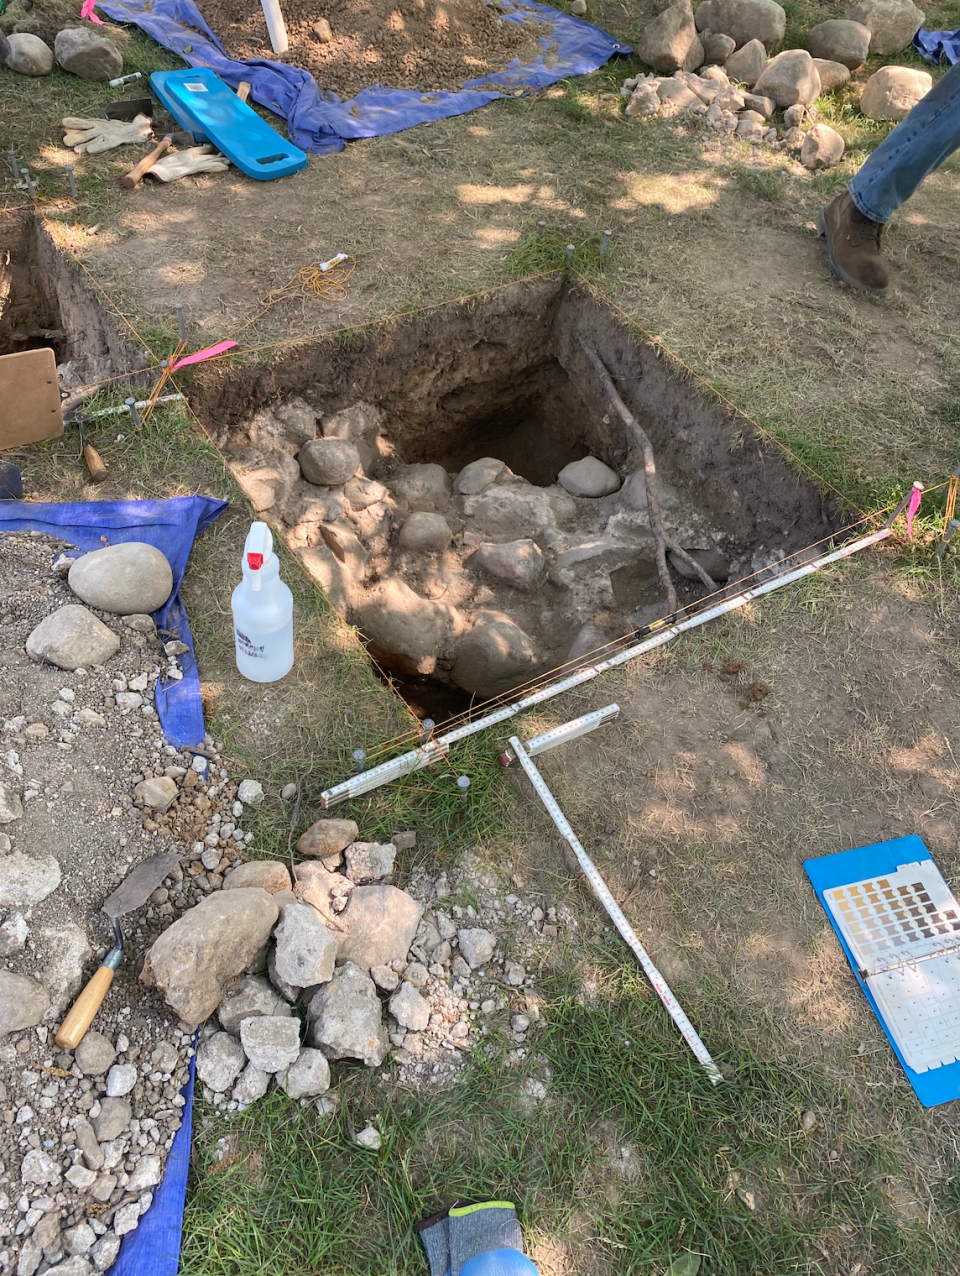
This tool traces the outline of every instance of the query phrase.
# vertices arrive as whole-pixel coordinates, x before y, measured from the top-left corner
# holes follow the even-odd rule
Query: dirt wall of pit
[[[142,367],[151,360],[148,353],[128,339],[89,288],[80,268],[61,254],[40,217],[32,213],[19,211],[0,215],[3,247],[0,251],[0,354],[16,353],[48,344],[54,349],[58,364],[73,362],[81,380],[95,380]],[[44,329],[62,332],[61,337],[15,341],[14,334]],[[150,382],[147,375],[140,382]]]
[[[621,472],[638,468],[642,460],[610,408],[579,347],[585,341],[599,351],[623,399],[652,439],[660,473],[741,547],[774,546],[788,554],[832,533],[840,526],[839,507],[799,474],[783,450],[760,435],[741,415],[709,398],[706,390],[583,285],[568,287],[561,272],[530,283],[518,283],[460,302],[305,344],[265,362],[243,368],[222,364],[201,369],[190,398],[218,446],[235,449],[243,443],[243,428],[257,410],[300,395],[324,417],[363,399],[376,405],[384,416],[384,431],[403,463],[438,462],[455,471],[474,453],[500,455],[492,443],[525,418],[537,425],[536,444],[548,469],[554,452],[565,461],[593,453]]]

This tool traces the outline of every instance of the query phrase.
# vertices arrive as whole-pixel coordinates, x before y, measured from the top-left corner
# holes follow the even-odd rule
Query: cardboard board
[[[44,440],[64,433],[55,355],[52,349],[45,348],[0,356],[0,450]]]

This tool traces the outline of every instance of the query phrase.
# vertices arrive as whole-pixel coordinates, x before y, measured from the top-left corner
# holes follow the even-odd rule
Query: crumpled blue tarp
[[[167,642],[177,637],[191,649],[179,657],[183,680],[156,684],[155,704],[166,739],[177,748],[201,745],[205,736],[199,679],[191,635],[179,591],[194,539],[228,507],[226,502],[209,497],[193,496],[158,500],[71,503],[53,504],[18,501],[0,501],[0,531],[39,531],[87,551],[132,541],[147,542],[164,553],[171,565],[174,585],[170,600],[152,616],[159,628],[169,632],[161,637]]]
[[[329,153],[343,149],[345,141],[393,133],[424,123],[469,112],[500,97],[543,88],[560,80],[593,72],[615,54],[626,54],[632,51],[599,28],[533,0],[499,0],[505,21],[546,24],[541,42],[549,56],[549,66],[542,55],[533,64],[521,66],[516,58],[506,70],[466,83],[461,91],[425,93],[372,86],[347,101],[321,88],[307,70],[263,58],[241,62],[230,59],[192,0],[103,0],[97,7],[115,21],[134,23],[190,65],[209,67],[235,90],[242,80],[251,83],[250,98],[287,119],[289,139],[306,152]]]
[[[951,64],[956,64],[960,59],[960,29],[949,31],[943,30],[930,32],[921,28],[914,37],[913,45],[925,59],[938,65],[944,59]]]
[[[192,1116],[196,1063],[196,1054],[191,1057],[188,1077],[181,1091],[185,1104],[182,1110],[182,1122],[175,1136],[165,1164],[163,1177],[149,1209],[141,1219],[137,1229],[123,1237],[120,1254],[106,1276],[176,1276],[179,1270],[183,1217],[191,1150]]]

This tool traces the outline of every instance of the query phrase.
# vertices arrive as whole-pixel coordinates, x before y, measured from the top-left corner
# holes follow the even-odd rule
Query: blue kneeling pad
[[[289,175],[307,166],[307,155],[283,137],[244,102],[209,68],[197,68],[177,71],[155,72],[150,77],[151,87],[166,108],[182,127],[192,132],[198,143],[209,141],[241,171],[257,180],[268,180]]]

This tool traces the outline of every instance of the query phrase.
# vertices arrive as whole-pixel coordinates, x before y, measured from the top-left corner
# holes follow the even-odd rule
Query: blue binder
[[[258,180],[267,180],[292,174],[307,165],[307,154],[285,139],[244,102],[209,68],[196,68],[187,70],[156,72],[150,75],[151,87],[166,108],[183,128],[192,132],[198,143],[210,141],[244,173]]]
[[[899,866],[930,859],[930,854],[919,836],[912,835],[873,845],[804,861],[804,867],[828,918],[835,930],[856,978],[879,1021],[917,1097],[924,1106],[932,1107],[960,1097],[960,1061],[918,1074],[908,1066],[890,1034],[868,985],[861,979],[853,956],[824,901],[824,893],[828,890],[896,871]]]

